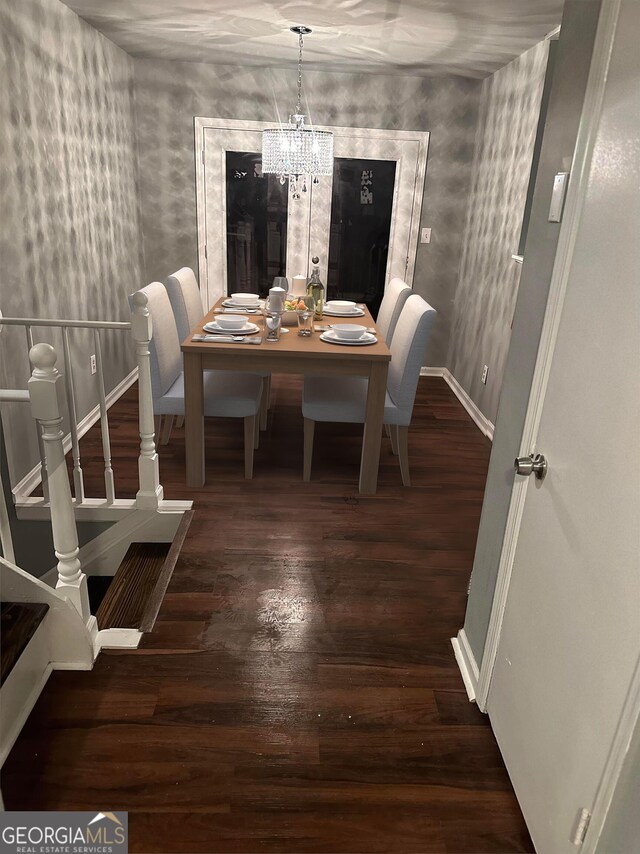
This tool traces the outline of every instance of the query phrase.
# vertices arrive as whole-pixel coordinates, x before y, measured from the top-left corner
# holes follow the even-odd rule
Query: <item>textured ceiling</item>
[[[560,23],[563,0],[312,0],[263,0],[65,0],[66,4],[131,55],[138,57],[221,63],[282,66],[296,59],[296,37],[287,29],[298,22],[314,28],[313,34],[305,39],[305,64],[311,67],[355,72],[413,74],[455,73],[476,77],[486,76],[532,46]]]

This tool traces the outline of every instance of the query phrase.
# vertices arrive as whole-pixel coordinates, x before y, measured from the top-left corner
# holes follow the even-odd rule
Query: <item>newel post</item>
[[[159,478],[159,462],[154,439],[155,430],[151,378],[149,345],[152,335],[152,321],[148,307],[147,295],[139,291],[132,295],[133,308],[131,323],[138,367],[139,417],[140,449],[138,466],[139,470],[139,489],[136,496],[137,506],[147,508],[155,508],[163,498],[163,490]]]
[[[79,546],[73,504],[64,453],[62,423],[64,410],[64,379],[55,367],[57,355],[53,347],[45,343],[39,343],[30,350],[29,357],[33,370],[28,385],[32,414],[41,426],[49,488],[50,512],[58,574],[56,589],[69,598],[87,624],[91,618],[87,588],[87,581],[78,558]]]

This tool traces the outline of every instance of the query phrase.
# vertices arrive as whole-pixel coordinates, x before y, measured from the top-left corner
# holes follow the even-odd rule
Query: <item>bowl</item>
[[[334,324],[330,327],[337,336],[338,337],[347,340],[356,340],[362,337],[367,330],[365,326],[354,324]]]
[[[235,304],[249,306],[249,305],[253,306],[259,302],[259,295],[255,293],[243,293],[232,293],[231,298]]]
[[[286,294],[285,310],[282,316],[282,325],[287,326],[297,326],[298,309],[299,301],[304,297],[295,295],[291,293]]]
[[[356,302],[352,301],[342,300],[330,300],[324,304],[330,309],[339,310],[354,310],[357,306]]]
[[[243,328],[247,322],[249,318],[239,315],[227,314],[225,315],[219,315],[216,319],[216,324],[222,329],[231,330],[238,330]]]

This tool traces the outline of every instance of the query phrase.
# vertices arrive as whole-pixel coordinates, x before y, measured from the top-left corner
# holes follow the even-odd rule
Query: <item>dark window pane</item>
[[[343,298],[364,302],[376,314],[384,292],[396,166],[395,161],[336,158],[334,164],[328,273],[328,298]]]
[[[261,154],[227,151],[226,156],[227,244],[227,292],[257,292],[265,297],[275,276],[285,275],[286,259],[287,207],[288,203],[287,185],[281,185],[277,175],[262,175]]]

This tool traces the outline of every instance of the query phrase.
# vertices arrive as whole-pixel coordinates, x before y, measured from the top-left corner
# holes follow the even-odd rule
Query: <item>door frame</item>
[[[414,180],[409,230],[408,253],[405,268],[405,281],[412,287],[418,246],[421,212],[424,192],[430,133],[425,131],[392,130],[337,126],[317,126],[318,130],[331,131],[337,139],[359,135],[371,140],[391,142],[417,142],[419,147],[416,172]],[[205,169],[205,131],[209,129],[247,131],[259,132],[273,126],[274,122],[255,121],[236,119],[215,118],[196,116],[194,120],[195,167],[196,177],[196,208],[199,280],[205,301],[209,305],[209,292],[207,270],[207,235]],[[396,199],[394,193],[394,209]]]
[[[617,26],[621,0],[603,0],[594,46],[562,220],[544,320],[520,447],[519,456],[527,456],[538,451],[536,444],[575,247],[576,240],[588,187],[591,162],[599,127],[611,53]],[[485,713],[496,660],[529,482],[523,478],[514,480],[485,646],[477,674],[477,683],[469,685],[480,709]],[[640,721],[640,660],[639,656],[595,798],[592,813],[580,854],[594,854],[634,730]],[[472,683],[476,682],[472,664],[466,655],[463,669]],[[463,629],[457,640],[459,647],[466,648]]]

